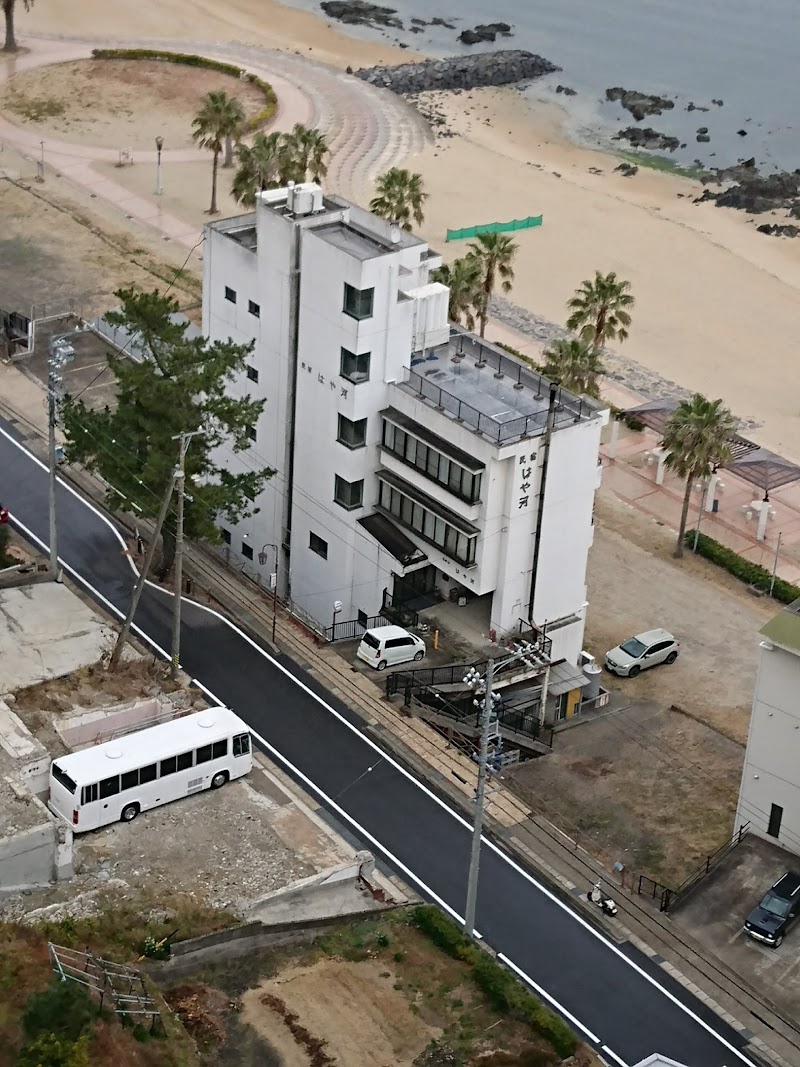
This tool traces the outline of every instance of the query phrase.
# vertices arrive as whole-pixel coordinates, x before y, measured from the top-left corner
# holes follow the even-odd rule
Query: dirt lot
[[[207,968],[165,995],[178,1016],[183,1018],[182,1003],[192,1003],[194,1020],[201,1032],[218,1035],[207,1042],[205,1063],[226,1067],[410,1067],[433,1038],[438,1038],[469,1065],[522,1067],[523,1063],[546,1067],[559,1061],[552,1051],[525,1023],[492,1010],[470,976],[469,966],[438,951],[401,911],[329,930],[310,947],[259,952]],[[573,1067],[593,1067],[598,1062],[588,1049],[579,1045]],[[443,1058],[434,1062],[462,1062]]]
[[[242,999],[244,1021],[265,1038],[280,1055],[283,1067],[308,1067],[308,1050],[298,1043],[284,1020],[287,1010],[295,1014],[312,1035],[324,1034],[327,1055],[349,1067],[372,1067],[377,1064],[391,1064],[395,1067],[408,1067],[431,1040],[440,1036],[442,1031],[409,1012],[408,1000],[395,988],[396,976],[376,959],[360,962],[323,960],[308,966],[292,967],[247,992]]]
[[[614,711],[557,733],[551,754],[523,765],[509,776],[516,792],[592,852],[600,855],[608,867],[619,860],[629,872],[644,873],[675,887],[730,835],[744,753],[740,746],[700,722],[652,703],[639,702],[622,710]]]
[[[257,87],[215,71],[155,61],[87,59],[53,65],[24,72],[11,79],[0,96],[0,109],[15,123],[34,129],[42,135],[95,146],[117,149],[129,148],[153,150],[155,134],[163,135],[166,149],[192,146],[191,124],[201,105],[202,97],[210,91],[222,90],[240,101],[248,117],[259,113],[265,106],[264,94]]]
[[[795,927],[776,950],[746,938],[742,926],[744,919],[775,880],[789,869],[797,870],[800,864],[797,857],[751,834],[688,899],[685,904],[671,913],[674,923],[685,928],[700,942],[710,949],[791,1018],[797,1020],[800,1015],[800,929]]]
[[[88,207],[64,190],[58,178],[51,178],[42,187],[31,181],[29,187],[22,187],[0,173],[0,213],[4,222],[0,234],[0,307],[6,311],[17,311],[29,316],[34,306],[37,318],[71,309],[88,320],[119,304],[114,291],[133,284],[144,288],[164,287],[164,279],[171,281],[176,273],[162,244],[156,257],[144,244],[143,239],[123,233],[119,225],[103,217],[88,216]],[[182,303],[195,304],[199,295],[199,283],[193,285],[191,269],[185,272],[173,290]],[[11,175],[28,176],[31,168],[6,148],[0,158],[0,164]],[[178,249],[177,264],[185,260],[185,249]]]
[[[682,561],[672,559],[673,534],[611,496],[601,493],[597,497],[595,537],[588,566],[589,608],[585,646],[599,657],[621,640],[643,630],[661,626],[673,633],[681,643],[680,656],[675,665],[644,672],[636,679],[620,679],[606,673],[604,683],[632,701],[649,700],[664,706],[675,704],[735,740],[746,742],[758,652],[758,629],[779,610],[776,603],[752,597],[741,584],[711,564],[688,553]]]

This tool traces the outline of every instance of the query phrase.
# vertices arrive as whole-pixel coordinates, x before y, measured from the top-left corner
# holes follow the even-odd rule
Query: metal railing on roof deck
[[[410,368],[405,369],[404,383],[422,398],[429,401],[461,422],[499,444],[519,438],[544,433],[548,416],[547,405],[551,383],[537,373],[485,346],[469,336],[456,333],[450,340],[461,356],[472,355],[477,365],[495,367],[495,373],[507,377],[519,386],[528,388],[544,401],[545,407],[541,411],[502,422],[480,411]],[[580,421],[593,411],[581,398],[575,397],[558,388],[554,429]]]

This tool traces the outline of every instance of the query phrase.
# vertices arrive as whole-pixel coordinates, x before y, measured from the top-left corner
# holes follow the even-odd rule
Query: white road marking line
[[[543,999],[549,1003],[575,1027],[588,1037],[591,1042],[598,1046],[602,1045],[600,1038],[586,1027],[573,1015],[566,1009],[561,1004],[504,954],[499,953],[496,958],[505,964]]]
[[[489,839],[483,838],[483,842],[525,879],[636,972],[748,1067],[757,1066],[690,1008],[631,959],[617,946],[606,939],[600,931],[539,882]],[[368,737],[228,619],[212,609],[184,596],[183,600],[211,614],[230,628],[299,687],[378,753],[392,766],[465,828],[471,829],[470,824]],[[58,479],[60,484],[106,524],[124,548],[126,543],[110,519],[62,480]],[[63,563],[64,568],[118,617],[123,614],[72,568]],[[282,762],[334,808],[338,807],[283,756],[271,749]],[[44,470],[48,467],[0,426],[0,434]],[[10,518],[37,544],[46,550],[47,546],[10,513]],[[168,660],[170,656],[138,628],[134,627],[135,631]],[[365,837],[376,844],[387,857],[391,854],[366,832]],[[458,918],[454,910],[442,902],[443,907],[453,916]],[[407,872],[417,885],[424,885],[417,877]],[[136,571],[134,563],[129,559],[130,566]],[[400,870],[408,870],[401,864]],[[344,815],[354,825],[353,820]]]
[[[739,927],[734,935],[733,935],[728,939],[727,944],[733,944],[736,940],[740,938],[744,932],[742,927]]]
[[[627,1063],[618,1056],[606,1045],[602,1045],[600,1049],[613,1059],[622,1067],[628,1067]]]

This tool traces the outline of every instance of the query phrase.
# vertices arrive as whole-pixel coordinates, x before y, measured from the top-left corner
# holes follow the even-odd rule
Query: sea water
[[[708,166],[726,166],[753,155],[762,172],[800,167],[800,83],[796,74],[800,52],[800,2],[796,0],[499,0],[495,5],[480,0],[387,0],[404,24],[404,30],[353,27],[334,22],[340,30],[365,39],[396,41],[423,53],[441,56],[501,48],[521,48],[540,54],[563,68],[561,72],[536,81],[527,91],[532,97],[558,101],[568,108],[567,130],[581,141],[625,148],[624,142],[610,142],[615,130],[636,123],[619,104],[605,102],[605,89],[616,85],[674,99],[675,109],[646,118],[641,124],[680,138],[685,145],[670,156],[684,165],[696,159]],[[456,39],[459,32],[476,24],[501,21],[513,25],[513,37],[499,37],[494,45],[464,46]],[[428,21],[437,15],[455,24],[455,29],[425,26],[421,33],[411,32],[411,17]],[[558,83],[576,89],[579,95],[567,99],[554,93]],[[295,5],[322,13],[315,0],[293,0]],[[699,127],[708,127],[709,144],[695,141]],[[688,103],[707,110],[686,111]]]

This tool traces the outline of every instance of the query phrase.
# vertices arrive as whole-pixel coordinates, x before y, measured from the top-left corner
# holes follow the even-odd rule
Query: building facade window
[[[247,427],[248,438],[252,441],[257,441],[257,430],[255,426],[251,425]]]
[[[309,548],[324,559],[328,559],[328,543],[323,539],[314,533],[310,531],[309,540]]]
[[[337,441],[342,444],[351,449],[357,449],[365,446],[366,440],[367,418],[354,421],[347,418],[341,414],[338,414],[338,422]]]
[[[340,375],[354,384],[369,380],[371,352],[355,354],[342,347],[340,358]]]
[[[343,312],[356,320],[362,320],[373,317],[374,288],[359,290],[345,283],[344,290]]]
[[[259,375],[257,369],[251,366],[252,365],[247,365],[247,378],[252,381],[256,383],[259,381]]]
[[[252,546],[246,543],[247,542],[242,542],[241,550],[241,554],[246,558],[252,560],[254,556],[254,552]]]
[[[380,479],[379,484],[379,506],[404,526],[418,534],[422,539],[438,547],[449,557],[466,565],[474,565],[476,554],[477,534],[468,535],[458,530],[453,526],[392,486]]]
[[[252,300],[248,300],[248,310],[251,315],[257,318],[260,318],[260,305]]]
[[[362,610],[358,610],[357,615],[357,621],[359,625],[366,629],[368,624],[368,616],[366,612]]]
[[[338,504],[346,509],[351,510],[361,507],[363,500],[363,479],[358,480],[350,483],[336,474],[335,479],[334,501]]]
[[[221,528],[220,532],[223,543],[230,545],[231,543],[231,532],[225,528]]]
[[[383,448],[406,464],[414,468],[464,501],[471,504],[479,502],[480,496],[482,475],[468,470],[443,454],[385,419],[383,425]]]
[[[225,292],[225,300],[234,304],[236,304],[237,300],[237,296],[236,291],[226,285],[224,292]]]

